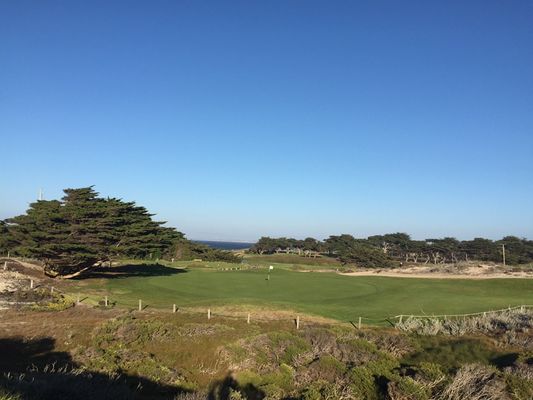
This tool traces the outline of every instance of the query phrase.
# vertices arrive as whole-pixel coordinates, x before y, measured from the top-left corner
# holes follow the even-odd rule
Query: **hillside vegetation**
[[[511,342],[491,333],[465,337],[422,336],[396,332],[390,329],[362,329],[334,324],[303,323],[298,331],[291,322],[276,321],[247,323],[242,320],[218,317],[208,321],[204,317],[187,314],[132,313],[109,310],[76,308],[64,312],[33,314],[5,313],[0,331],[0,398],[9,400],[22,399],[56,400],[77,399],[242,399],[305,400],[336,399],[395,400],[399,399],[434,400],[526,400],[533,396],[532,339],[523,328],[508,327],[518,340]]]

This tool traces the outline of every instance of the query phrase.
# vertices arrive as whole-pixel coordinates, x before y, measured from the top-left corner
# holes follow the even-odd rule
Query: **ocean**
[[[253,246],[255,243],[241,242],[233,242],[215,241],[211,241],[195,240],[194,242],[206,245],[212,248],[224,250],[238,250],[247,249]]]

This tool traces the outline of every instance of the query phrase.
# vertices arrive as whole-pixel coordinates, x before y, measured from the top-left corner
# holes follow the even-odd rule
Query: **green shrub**
[[[376,377],[384,377],[390,380],[394,379],[397,375],[395,371],[400,365],[398,360],[391,357],[384,357],[375,361],[371,361],[365,364],[365,367]]]
[[[229,400],[245,400],[245,397],[237,390],[231,389],[230,387],[229,392]]]
[[[73,300],[62,295],[58,293],[49,294],[49,298],[45,300],[32,305],[31,305],[30,309],[33,311],[61,311],[65,310],[74,306],[74,302]]]
[[[352,388],[354,392],[359,398],[367,400],[379,400],[379,392],[378,387],[376,384],[374,376],[371,370],[365,367],[357,367],[352,369],[350,373],[350,379],[352,383]]]
[[[315,373],[318,378],[323,379],[327,381],[334,381],[335,379],[344,375],[346,368],[345,364],[339,361],[335,358],[329,355],[321,356],[318,361],[314,362],[311,366]]]
[[[389,382],[388,387],[388,394],[391,399],[398,399],[421,400],[430,400],[430,391],[410,377],[401,377],[394,382]]]
[[[322,380],[317,380],[306,387],[300,392],[299,399],[302,400],[344,399],[349,399],[360,398],[358,397],[353,397],[357,394],[342,381],[333,382],[329,382]]]
[[[533,380],[520,376],[517,374],[512,373],[505,376],[506,380],[507,388],[513,400],[526,400],[533,399]]]
[[[313,386],[311,386],[306,388],[301,392],[300,397],[301,400],[322,400],[323,398],[319,389]]]
[[[303,339],[288,332],[274,332],[269,335],[273,349],[277,349],[281,350],[281,354],[279,356],[279,363],[292,364],[295,358],[302,353],[309,349],[309,344]]]
[[[258,389],[264,393],[265,397],[263,397],[263,400],[277,400],[283,398],[285,394],[285,391],[274,383],[268,383],[268,384],[260,386]]]
[[[258,374],[249,370],[240,372],[237,376],[237,381],[240,387],[245,387],[252,386],[257,388],[267,395],[267,398],[277,399],[282,397],[274,397],[280,395],[282,395],[291,390],[294,384],[294,369],[285,364],[282,364],[277,371],[262,375]]]

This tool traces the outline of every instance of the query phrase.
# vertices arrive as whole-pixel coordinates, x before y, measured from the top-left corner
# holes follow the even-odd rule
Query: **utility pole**
[[[505,244],[502,244],[502,253],[503,261],[503,265],[506,266],[505,250]]]

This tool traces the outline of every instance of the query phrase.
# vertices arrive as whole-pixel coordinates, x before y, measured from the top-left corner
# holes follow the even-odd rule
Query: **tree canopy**
[[[278,238],[263,237],[249,250],[258,254],[287,253],[296,253],[301,254],[301,250],[318,252],[328,256],[334,257],[345,263],[352,263],[367,267],[389,267],[393,261],[400,262],[420,262],[438,264],[472,260],[501,262],[503,249],[505,247],[507,264],[533,263],[533,241],[512,236],[508,236],[498,241],[481,238],[463,241],[450,237],[421,240],[413,240],[407,233],[391,233],[358,239],[349,234],[333,235],[323,241],[310,238],[303,240],[282,237]]]
[[[0,229],[1,236],[0,247],[3,251],[9,250],[14,254],[38,259],[43,262],[45,273],[50,276],[67,276],[79,273],[115,258],[159,258],[169,254],[180,244],[190,249],[190,253],[208,254],[212,258],[225,260],[232,257],[224,252],[201,248],[185,239],[184,235],[173,228],[161,226],[165,223],[154,221],[151,214],[144,207],[115,198],[101,198],[92,187],[74,189],[64,189],[65,196],[60,200],[40,200],[31,204],[25,214],[1,222]]]
[[[161,227],[165,223],[153,221],[150,213],[143,207],[114,198],[101,199],[92,187],[75,189],[64,189],[65,196],[60,200],[40,200],[31,204],[26,213],[6,220],[2,228],[6,230],[6,235],[14,254],[35,258],[43,261],[45,273],[50,276],[68,275],[77,273],[107,261],[112,257],[123,257],[144,258],[148,256],[161,256],[163,252],[171,246],[174,241],[183,238],[183,234],[172,228]]]

